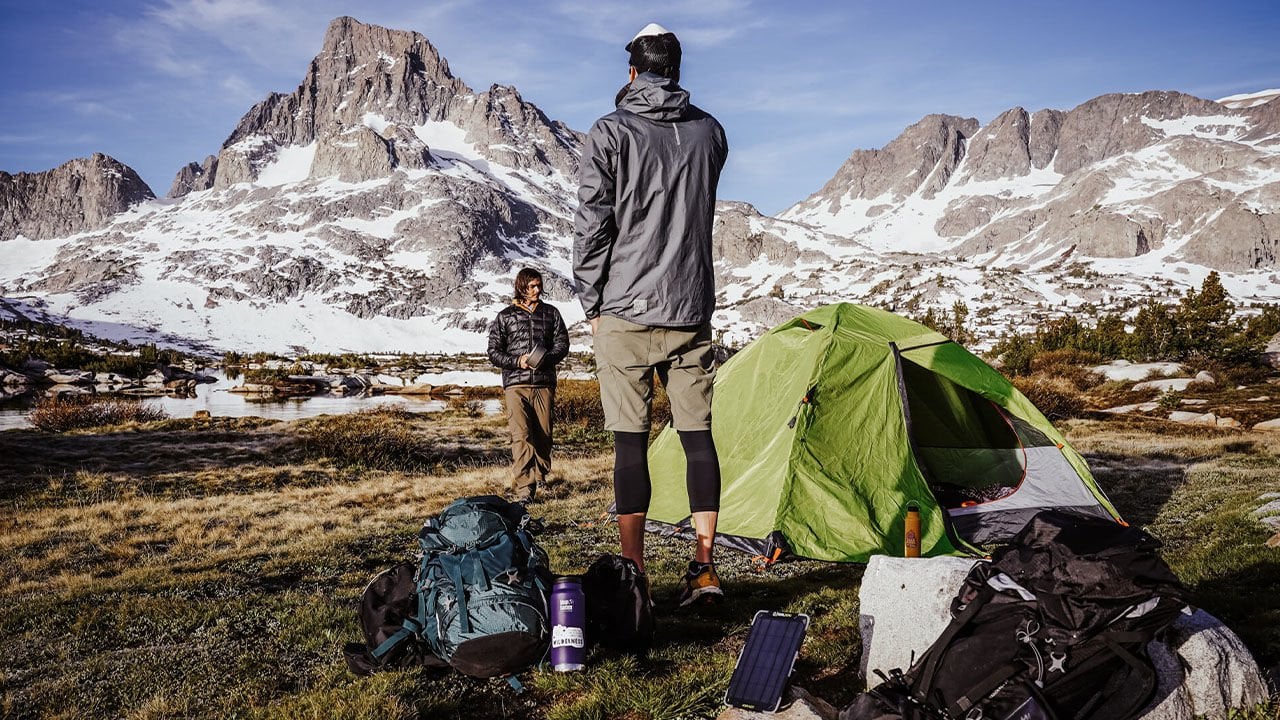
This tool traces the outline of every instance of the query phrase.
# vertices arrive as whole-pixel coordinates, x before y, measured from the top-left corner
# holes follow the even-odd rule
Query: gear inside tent
[[[914,502],[920,509],[922,555],[940,555],[1011,538],[1038,510],[1069,509],[1119,521],[1118,513],[1095,482],[1085,462],[1056,429],[1004,376],[954,342],[918,323],[882,310],[849,303],[820,307],[777,326],[734,356],[717,372],[713,400],[713,433],[723,474],[718,543],[772,559],[787,555],[824,560],[865,562],[872,554],[902,555],[906,506]],[[649,530],[691,535],[683,452],[676,431],[666,427],[649,450],[649,462],[653,483]]]

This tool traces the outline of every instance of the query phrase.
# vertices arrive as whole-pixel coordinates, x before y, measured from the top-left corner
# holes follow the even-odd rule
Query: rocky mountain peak
[[[946,184],[965,154],[965,140],[979,129],[977,119],[932,113],[909,127],[882,149],[855,151],[821,190],[783,214],[789,218],[829,207],[829,212],[836,212],[845,199],[880,200],[894,203],[919,190],[925,197],[931,197]]]
[[[423,169],[432,163],[430,147],[439,138],[439,122],[463,129],[466,141],[486,158],[509,167],[546,174],[576,172],[581,135],[551,120],[512,88],[498,85],[479,95],[451,73],[447,62],[422,34],[365,24],[347,16],[331,21],[319,54],[309,64],[305,78],[292,94],[273,93],[246,113],[224,144],[214,163],[202,165],[201,182],[190,182],[196,170],[188,165],[175,180],[175,197],[195,189],[227,187],[239,182],[252,182],[288,148],[310,148],[308,157],[294,157],[293,162],[309,162],[311,177],[335,176],[353,182],[386,176],[398,169]]]
[[[105,226],[115,214],[156,196],[133,169],[104,154],[95,153],[90,157],[71,160],[49,171],[11,175],[0,170],[0,242],[20,235],[33,239],[59,237]]]
[[[1165,91],[1150,91],[1136,94],[1106,94],[1085,102],[1065,114],[1062,121],[1054,170],[1064,176],[1090,164],[1149,146],[1165,136],[1156,123],[1191,116],[1206,117],[1224,115],[1224,108],[1216,103],[1182,93]]]

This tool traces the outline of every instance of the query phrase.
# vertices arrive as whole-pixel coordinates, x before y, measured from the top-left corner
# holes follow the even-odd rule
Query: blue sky
[[[774,214],[819,189],[853,150],[883,146],[907,126],[930,112],[975,117],[985,123],[1009,107],[1068,109],[1102,93],[1167,89],[1210,98],[1280,87],[1280,4],[1274,0],[1201,2],[820,2],[731,0],[620,2],[613,0],[490,1],[178,0],[53,2],[0,0],[0,170],[41,171],[99,150],[135,168],[160,196],[166,193],[179,166],[215,153],[246,111],[271,91],[291,92],[298,86],[331,18],[341,15],[423,34],[447,57],[454,74],[479,91],[494,83],[514,85],[548,115],[582,131],[606,111],[627,70],[623,45],[645,22],[658,21],[678,34],[684,47],[683,81],[697,104],[719,117],[730,135],[731,157],[721,187],[721,198],[749,201]]]

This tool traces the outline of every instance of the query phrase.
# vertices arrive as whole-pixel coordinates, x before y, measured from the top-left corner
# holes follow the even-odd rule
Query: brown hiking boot
[[[684,587],[679,597],[679,607],[684,607],[694,604],[707,605],[718,604],[723,598],[723,591],[713,563],[705,564],[691,561],[687,572],[684,577]]]

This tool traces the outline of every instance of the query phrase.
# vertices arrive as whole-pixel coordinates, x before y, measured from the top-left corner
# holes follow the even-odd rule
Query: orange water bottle
[[[920,557],[921,543],[919,506],[914,502],[908,502],[905,522],[904,545],[904,556],[909,558]]]

